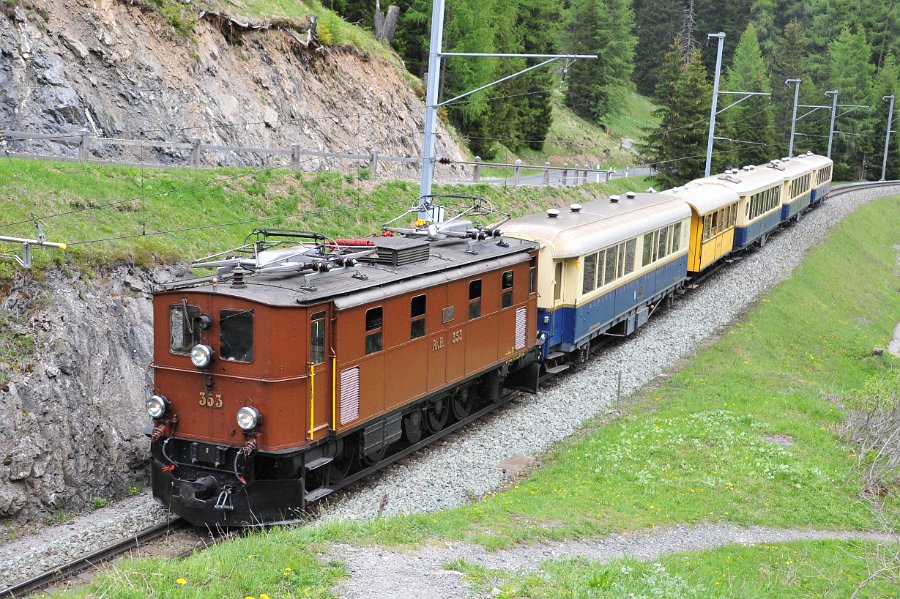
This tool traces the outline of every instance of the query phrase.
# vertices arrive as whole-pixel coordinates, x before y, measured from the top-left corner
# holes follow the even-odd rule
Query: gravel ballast
[[[748,254],[656,316],[637,336],[598,353],[579,371],[552,381],[536,396],[524,396],[482,420],[340,493],[322,506],[321,517],[327,520],[372,518],[381,512],[386,515],[428,512],[461,505],[502,485],[505,479],[497,463],[518,455],[537,455],[578,428],[586,419],[608,410],[615,402],[619,374],[623,398],[660,374],[722,330],[753,303],[759,295],[789,276],[809,248],[820,241],[832,226],[865,202],[900,192],[899,186],[854,192],[830,200],[795,225],[783,229],[760,250]],[[164,520],[167,512],[144,493],[58,525],[46,527],[0,546],[0,587],[31,576]],[[442,579],[455,577],[453,573],[444,573]],[[387,495],[387,504],[380,508],[383,496]]]

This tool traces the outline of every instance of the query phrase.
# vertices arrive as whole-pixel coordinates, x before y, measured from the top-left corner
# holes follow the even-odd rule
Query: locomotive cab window
[[[503,273],[501,280],[501,307],[506,308],[512,306],[513,300],[514,272],[510,270]]]
[[[322,311],[316,313],[311,316],[310,336],[310,362],[317,365],[325,362],[326,317],[326,312]]]
[[[480,317],[481,313],[481,304],[482,282],[481,280],[474,280],[469,283],[469,294],[468,315],[469,319],[474,319]]]
[[[365,318],[365,327],[366,331],[365,342],[365,354],[369,354],[378,352],[382,350],[383,309],[380,307],[367,310]]]
[[[222,359],[243,362],[249,362],[253,360],[253,310],[221,310],[220,315],[220,354]]]
[[[170,305],[170,351],[176,354],[189,355],[193,347],[201,342],[201,329],[197,320],[201,313],[199,307],[183,304]]]
[[[420,295],[412,298],[411,303],[411,315],[410,338],[415,339],[426,336],[426,323],[425,319],[426,311],[426,295]]]

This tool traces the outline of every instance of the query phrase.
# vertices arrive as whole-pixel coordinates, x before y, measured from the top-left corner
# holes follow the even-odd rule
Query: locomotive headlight
[[[154,394],[147,400],[146,405],[147,411],[150,416],[155,419],[162,418],[168,410],[169,404],[168,400],[163,396]]]
[[[245,431],[250,431],[256,428],[260,420],[260,414],[254,407],[243,407],[238,410],[236,418],[238,426]]]
[[[206,368],[210,364],[213,352],[209,346],[201,344],[198,344],[192,348],[190,355],[192,363],[198,368]]]

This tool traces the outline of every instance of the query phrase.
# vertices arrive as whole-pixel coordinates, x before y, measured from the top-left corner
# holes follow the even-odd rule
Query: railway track
[[[107,562],[132,550],[140,547],[171,532],[189,527],[188,523],[180,518],[174,518],[163,523],[147,528],[128,538],[114,543],[96,551],[85,554],[65,564],[53,568],[43,573],[0,590],[0,599],[26,597],[40,590],[69,579],[80,573],[90,569],[101,563]]]

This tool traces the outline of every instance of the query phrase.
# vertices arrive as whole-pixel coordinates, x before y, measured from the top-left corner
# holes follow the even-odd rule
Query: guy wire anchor
[[[34,213],[30,212],[31,217],[34,222],[37,233],[37,239],[32,239],[4,236],[0,236],[0,242],[8,242],[21,244],[23,248],[23,255],[21,257],[13,253],[0,253],[0,257],[10,257],[25,268],[31,268],[32,265],[31,246],[55,247],[65,250],[67,246],[65,243],[48,242],[42,230],[40,223]]]

